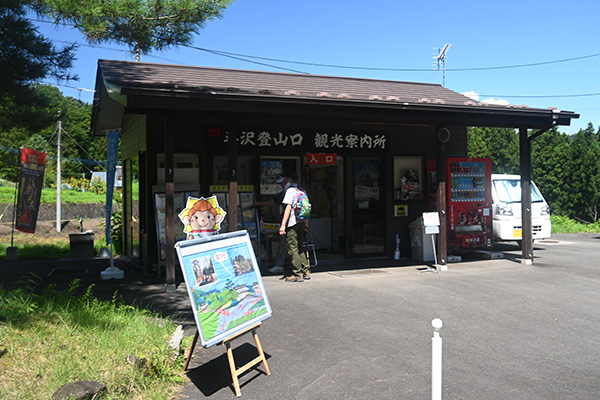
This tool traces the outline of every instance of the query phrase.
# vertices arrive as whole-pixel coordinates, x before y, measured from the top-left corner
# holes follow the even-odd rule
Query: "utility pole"
[[[61,122],[60,109],[58,112],[57,145],[57,191],[56,214],[56,231],[60,233],[62,229],[61,224],[62,215],[61,217],[61,132],[62,126]]]

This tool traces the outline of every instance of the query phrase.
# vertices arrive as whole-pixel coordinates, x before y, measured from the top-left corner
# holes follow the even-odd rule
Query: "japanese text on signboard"
[[[385,149],[387,139],[384,134],[379,134],[361,133],[363,134],[316,133],[314,136],[314,148],[321,149]],[[242,131],[239,138],[239,142],[241,146],[271,147],[294,147],[301,146],[304,141],[304,134],[300,133],[285,133],[281,132],[273,133],[266,131],[257,132],[251,131]]]

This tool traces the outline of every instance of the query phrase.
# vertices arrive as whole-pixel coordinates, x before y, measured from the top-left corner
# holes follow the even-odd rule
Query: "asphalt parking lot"
[[[440,333],[443,340],[443,399],[597,399],[600,392],[600,352],[596,339],[600,318],[600,235],[588,234],[554,235],[551,240],[535,243],[533,266],[520,263],[520,250],[513,242],[496,246],[505,258],[488,260],[474,258],[449,265],[448,272],[420,272],[421,264],[391,268],[374,261],[372,266],[380,273],[345,276],[315,269],[312,280],[304,283],[286,283],[273,276],[263,277],[274,313],[258,331],[272,374],[266,377],[260,366],[240,377],[242,398],[250,399],[430,399],[432,319],[440,317],[444,323]],[[234,396],[223,346],[196,348],[188,374],[190,379],[178,399],[230,399]],[[240,339],[235,352],[239,366],[257,355],[249,335],[247,340]]]
[[[445,272],[420,272],[424,265],[383,259],[356,261],[320,262],[311,280],[300,283],[283,282],[278,276],[263,276],[273,315],[257,330],[272,373],[269,377],[260,365],[240,377],[242,399],[430,399],[432,319],[442,318],[444,325],[439,334],[443,339],[443,374],[442,397],[449,399],[597,399],[600,392],[600,348],[596,345],[600,316],[600,234],[568,234],[535,243],[533,266],[520,263],[520,250],[513,242],[496,246],[503,258],[470,257],[459,263],[451,263]],[[88,273],[80,277],[84,284],[94,283],[97,295],[110,298],[116,290],[127,300],[144,303],[182,323],[188,335],[194,334],[195,326],[185,284],[180,284],[175,293],[164,293],[164,279],[145,275],[124,263],[125,280],[100,281],[99,272],[107,266],[105,259],[86,262]],[[177,399],[230,399],[235,397],[224,347],[217,345],[205,349],[197,345],[189,367],[187,381]],[[47,274],[50,267],[24,262],[10,264],[4,261],[0,265],[5,280],[27,270],[36,270],[46,284],[66,284],[67,278],[59,273]],[[234,341],[234,354],[239,367],[258,355],[250,335]],[[53,264],[58,270],[84,265],[80,260]],[[357,270],[363,273],[345,274]]]

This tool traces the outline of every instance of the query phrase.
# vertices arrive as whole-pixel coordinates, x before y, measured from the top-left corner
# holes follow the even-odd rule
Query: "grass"
[[[106,199],[106,194],[97,194],[90,192],[81,192],[74,190],[61,190],[61,203],[104,203]],[[13,203],[15,196],[15,189],[10,187],[0,187],[0,203]],[[42,189],[41,203],[56,203],[57,193],[55,189]]]
[[[53,393],[63,385],[81,380],[98,381],[107,387],[106,399],[170,399],[184,380],[182,356],[168,346],[168,342],[176,326],[148,310],[124,304],[114,296],[112,301],[99,301],[93,294],[93,285],[84,290],[77,280],[71,282],[70,288],[62,293],[52,286],[46,287],[42,294],[34,294],[39,277],[28,277],[14,288],[0,287],[0,399],[16,399],[51,398]],[[147,360],[144,366],[128,361],[128,355]]]
[[[15,236],[14,246],[18,248],[18,257],[20,260],[35,259],[58,259],[70,257],[70,244],[69,237],[59,238],[54,237],[50,238],[46,238],[25,233],[17,232]],[[11,245],[9,236],[5,238],[0,238],[0,259],[5,259],[7,248]],[[106,237],[102,235],[94,241],[94,252],[97,255],[102,247],[106,247]]]
[[[552,233],[560,234],[561,233],[578,233],[582,232],[595,233],[600,233],[600,221],[596,221],[595,223],[582,223],[566,217],[551,215],[552,229]]]
[[[78,203],[105,203],[106,199],[106,193],[96,194],[90,191],[83,192],[76,190],[63,189],[65,190],[61,190],[61,203],[69,204]],[[0,204],[10,203],[14,203],[15,195],[15,188],[8,186],[0,186]],[[57,195],[56,189],[43,188],[41,196],[41,203],[56,203]],[[139,185],[137,182],[132,185],[132,195],[134,199],[139,199]],[[115,189],[115,197],[117,197],[117,192]]]

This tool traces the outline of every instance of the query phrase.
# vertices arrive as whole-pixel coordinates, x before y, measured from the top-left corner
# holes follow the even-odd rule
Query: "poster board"
[[[199,239],[177,242],[175,246],[189,295],[202,346],[209,347],[241,332],[255,324],[270,317],[272,312],[263,283],[258,264],[247,231],[236,231]]]

